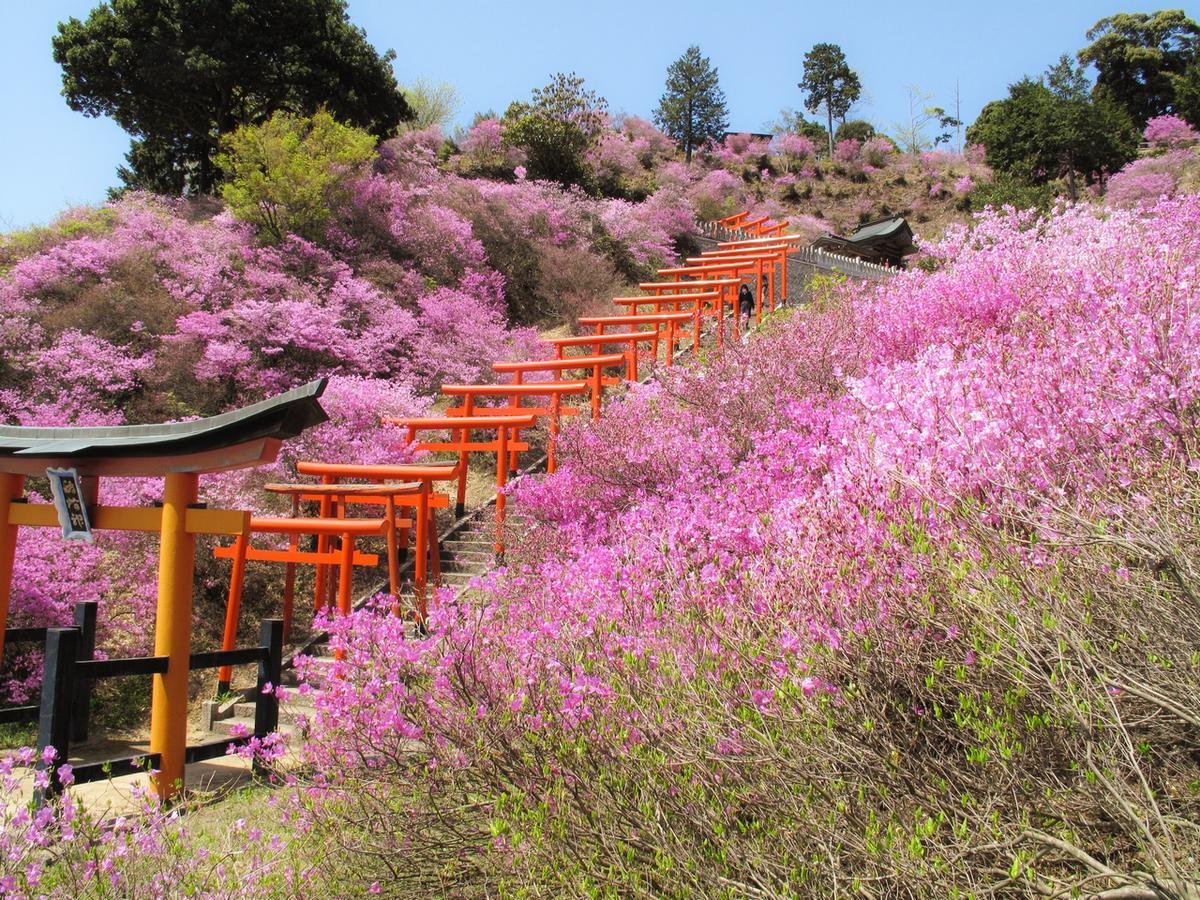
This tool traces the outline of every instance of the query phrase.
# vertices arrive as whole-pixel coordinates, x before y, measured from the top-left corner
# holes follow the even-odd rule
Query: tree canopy
[[[320,240],[333,209],[345,201],[350,181],[374,155],[375,141],[369,133],[337,123],[324,109],[310,118],[279,111],[263,124],[242,126],[223,138],[217,162],[226,175],[220,193],[236,216],[257,225],[265,236],[279,242],[290,232],[312,240]]]
[[[1123,106],[1138,127],[1144,126],[1148,118],[1176,110],[1176,82],[1196,65],[1200,39],[1200,27],[1180,9],[1145,13],[1122,13],[1102,19],[1086,33],[1090,44],[1077,54],[1081,63],[1095,65],[1098,73],[1096,91]]]
[[[279,109],[308,116],[324,105],[338,119],[365,129],[382,139],[411,114],[391,70],[392,51],[380,55],[369,43],[364,32],[349,22],[344,0],[112,0],[93,9],[85,22],[73,17],[61,23],[52,42],[54,58],[63,68],[63,93],[70,107],[89,116],[109,115],[134,138],[120,175],[127,185],[169,192],[211,192],[218,178],[213,159],[223,136],[242,125],[263,122]]]
[[[876,135],[876,129],[872,124],[864,120],[857,119],[843,122],[837,129],[834,138],[835,142],[840,142],[846,140],[852,140],[864,141],[868,140]]]
[[[403,86],[402,91],[413,116],[403,128],[414,130],[422,130],[437,126],[444,129],[450,124],[459,108],[460,102],[458,92],[454,85],[448,82],[432,82],[423,78],[418,78],[411,83]]]
[[[549,84],[533,91],[531,103],[513,102],[506,111],[504,137],[508,143],[523,148],[527,155],[527,168],[531,177],[557,181],[565,185],[576,184],[591,187],[591,179],[585,153],[598,137],[607,118],[607,102],[593,91],[584,89],[584,79],[572,73],[557,73]]]
[[[698,46],[692,45],[668,68],[665,90],[653,115],[655,123],[681,146],[690,164],[694,150],[708,141],[721,139],[728,126],[728,112],[724,93],[719,86],[718,70],[712,66],[708,57],[702,56]]]
[[[985,145],[988,163],[1031,184],[1044,184],[1056,178],[1065,178],[1068,192],[1074,200],[1078,195],[1077,176],[1094,177],[1105,171],[1115,171],[1135,155],[1139,136],[1124,108],[1106,96],[1089,93],[1083,72],[1065,56],[1040,80],[1024,79],[1009,87],[1009,98],[987,104],[967,133],[967,141]]]
[[[804,76],[798,87],[806,93],[805,108],[813,114],[824,105],[827,119],[826,128],[829,140],[829,152],[832,157],[833,123],[835,117],[844,121],[849,109],[861,96],[861,85],[858,75],[848,66],[843,52],[839,46],[831,43],[817,43],[804,57]]]

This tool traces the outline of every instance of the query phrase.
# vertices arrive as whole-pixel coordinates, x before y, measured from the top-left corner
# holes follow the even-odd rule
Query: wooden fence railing
[[[7,629],[5,644],[45,640],[42,689],[39,704],[0,710],[0,723],[37,722],[38,767],[48,770],[49,786],[37,796],[40,803],[63,789],[57,768],[69,758],[71,744],[87,740],[91,689],[92,682],[102,679],[167,673],[170,665],[167,655],[96,660],[92,658],[94,648],[96,603],[77,603],[74,628]],[[186,747],[185,764],[193,763],[226,755],[231,747],[242,746],[255,737],[262,739],[277,729],[279,720],[278,699],[274,689],[279,686],[283,657],[283,620],[270,618],[262,623],[259,646],[228,650],[195,652],[189,656],[189,670],[218,668],[229,665],[258,664],[254,730],[249,734]],[[161,760],[159,753],[144,753],[87,762],[71,767],[74,783],[86,783],[159,767]],[[56,754],[50,765],[41,762],[41,752],[52,746]]]

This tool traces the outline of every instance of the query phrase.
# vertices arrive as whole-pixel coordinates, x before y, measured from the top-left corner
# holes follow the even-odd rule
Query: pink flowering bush
[[[1194,649],[1200,618],[1186,603],[1200,546],[1200,490],[1194,482],[1200,390],[1200,321],[1194,311],[1200,199],[1183,197],[1137,213],[1073,208],[1038,223],[1028,214],[988,214],[928,249],[944,269],[903,274],[881,285],[828,286],[813,304],[710,360],[632,389],[595,425],[568,428],[557,475],[513,487],[513,505],[534,522],[510,559],[457,602],[439,597],[427,641],[402,641],[397,620],[369,611],[330,624],[344,657],[320,698],[303,754],[320,775],[297,815],[319,834],[355,821],[355,839],[380,854],[357,857],[364,881],[380,876],[384,857],[411,883],[508,884],[559,894],[598,880],[706,895],[740,883],[783,894],[797,877],[815,894],[859,877],[886,889],[945,882],[980,890],[1008,878],[1096,878],[1062,843],[1098,853],[1120,832],[1129,842],[1105,856],[1110,886],[1138,870],[1162,884],[1188,884],[1196,798],[1169,785],[1196,775]],[[1164,812],[1148,831],[1129,803],[1153,796]],[[812,847],[838,845],[835,858],[812,857]],[[1102,790],[1069,759],[1108,780]],[[1149,740],[1153,755],[1124,752]]]
[[[656,175],[659,186],[685,189],[698,179],[700,175],[696,168],[679,161],[670,161],[658,168]]]
[[[1196,144],[1200,139],[1200,134],[1186,121],[1178,116],[1170,115],[1161,115],[1148,120],[1143,133],[1143,139],[1155,147],[1164,148],[1171,148]]]
[[[756,169],[761,168],[763,162],[768,158],[770,150],[770,140],[754,137],[748,133],[729,134],[723,142],[709,148],[707,154],[715,161],[721,165],[731,169],[738,170],[748,166]]]
[[[859,161],[862,143],[855,139],[847,139],[838,142],[835,146],[834,155],[834,159],[840,162],[849,163]]]
[[[629,248],[629,252],[634,261],[649,277],[657,268],[678,262],[676,251],[677,243],[697,234],[695,219],[688,201],[680,196],[679,191],[663,187],[643,203],[635,205],[621,200],[608,200],[601,214],[601,220],[612,237]]]
[[[654,168],[675,154],[675,146],[672,140],[647,121],[634,116],[624,117],[601,133],[597,141],[585,155],[602,193],[607,196],[638,200],[643,199],[655,190]]]
[[[673,158],[676,154],[677,148],[674,141],[649,121],[637,116],[628,115],[621,118],[618,129],[630,138],[641,164],[651,169],[656,163]]]
[[[810,242],[829,230],[831,226],[827,221],[805,214],[787,216],[790,232],[801,234],[806,240]]]
[[[73,784],[71,765],[55,765],[54,748],[48,748],[41,761],[36,759],[28,748],[0,759],[0,892],[6,897],[128,897],[219,896],[264,897],[294,892],[312,876],[319,853],[300,851],[298,842],[278,829],[265,830],[241,817],[223,826],[219,833],[200,839],[189,833],[189,818],[178,809],[167,809],[139,789],[129,792],[130,808],[122,814],[91,810],[68,794],[35,810],[23,798],[30,787],[46,788],[49,768],[30,771],[36,761],[56,768],[63,785]]]
[[[525,163],[525,152],[519,148],[506,144],[503,140],[503,125],[497,118],[484,118],[479,121],[466,133],[461,142],[462,153],[455,161],[462,174],[489,177],[504,177],[512,175],[515,169]]]
[[[886,166],[891,158],[895,155],[896,149],[893,143],[885,137],[877,136],[864,141],[860,149],[860,156],[865,164],[878,168]]]
[[[640,199],[646,196],[653,188],[653,175],[642,159],[650,154],[645,143],[621,132],[605,131],[585,155],[602,193],[607,196]]]
[[[744,180],[725,169],[714,169],[707,174],[688,189],[687,196],[696,211],[697,219],[712,221],[731,214],[744,208],[747,195]]]
[[[1128,207],[1163,197],[1174,196],[1186,171],[1197,164],[1195,154],[1188,149],[1174,149],[1157,156],[1143,157],[1130,163],[1109,179],[1105,196],[1106,202],[1112,206]]]
[[[774,155],[780,164],[780,168],[787,172],[799,167],[806,161],[816,159],[816,145],[810,138],[800,135],[789,133],[783,133],[776,136],[772,142],[771,148]]]

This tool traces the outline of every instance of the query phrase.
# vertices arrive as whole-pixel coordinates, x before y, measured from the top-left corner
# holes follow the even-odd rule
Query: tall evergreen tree
[[[1072,200],[1079,196],[1078,177],[1093,178],[1105,171],[1115,171],[1136,154],[1138,134],[1126,110],[1104,94],[1093,95],[1083,72],[1064,56],[1041,80],[1024,79],[1009,87],[1009,98],[987,104],[967,133],[967,141],[985,145],[989,164],[1030,184],[1043,184],[1062,177]]]
[[[1100,20],[1086,33],[1090,44],[1078,53],[1080,63],[1095,65],[1098,73],[1095,90],[1124,107],[1138,127],[1143,127],[1149,118],[1177,110],[1177,86],[1188,70],[1200,61],[1200,26],[1180,9],[1146,13],[1117,14]]]
[[[163,191],[212,192],[218,175],[213,163],[221,138],[241,125],[265,122],[277,109],[307,115],[324,106],[337,118],[384,138],[411,114],[390,67],[394,53],[379,54],[348,19],[345,0],[111,0],[94,8],[85,22],[73,17],[62,23],[52,41],[54,58],[63,68],[63,93],[70,107],[91,116],[109,115],[134,138],[120,175],[127,184]]]
[[[717,140],[723,136],[728,126],[728,113],[724,94],[719,85],[718,70],[711,65],[709,58],[702,56],[698,46],[692,45],[667,70],[666,88],[653,115],[655,123],[668,135],[677,141],[684,150],[689,164],[694,150],[710,140]]]
[[[826,111],[829,154],[833,154],[834,117],[844,121],[850,108],[861,96],[861,83],[856,73],[848,66],[843,52],[838,45],[827,43],[818,43],[804,56],[804,78],[797,86],[806,93],[805,108],[813,114],[824,105]]]

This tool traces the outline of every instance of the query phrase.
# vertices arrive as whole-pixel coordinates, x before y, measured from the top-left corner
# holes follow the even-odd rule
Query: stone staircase
[[[492,501],[456,521],[439,538],[441,553],[441,587],[452,589],[456,596],[468,588],[473,579],[490,571],[497,564],[494,550],[495,530],[495,509]],[[300,721],[311,716],[314,703],[320,692],[320,667],[333,663],[333,654],[326,641],[328,636],[320,633],[305,643],[285,661],[282,682],[287,694],[280,707],[280,732],[287,736],[295,734]],[[207,707],[207,722],[213,738],[253,733],[255,701],[251,691],[245,691],[222,702],[210,701]],[[309,691],[303,694],[294,689],[301,684],[293,661],[301,655],[310,658]],[[506,539],[517,534],[524,525],[522,518],[510,512],[506,518]],[[362,594],[355,604],[357,609],[386,587],[386,582],[381,582]],[[415,599],[409,583],[401,594],[401,603],[411,609]],[[543,467],[544,459],[523,470],[523,474],[529,474]],[[401,578],[411,574],[411,557],[401,569]],[[429,591],[432,598],[434,587],[431,577]]]

